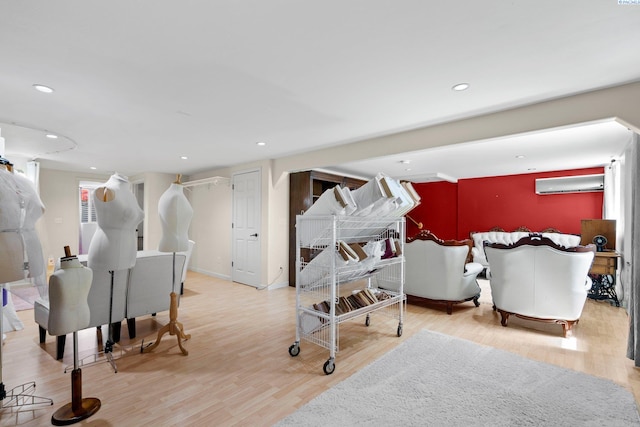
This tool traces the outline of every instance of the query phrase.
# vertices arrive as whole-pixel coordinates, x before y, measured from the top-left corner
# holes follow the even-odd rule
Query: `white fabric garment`
[[[20,330],[24,329],[23,323],[18,317],[13,303],[12,296],[10,290],[9,285],[5,285],[7,289],[3,292],[6,292],[7,304],[4,306],[2,311],[3,315],[2,332],[7,332]]]
[[[384,205],[388,197],[385,195],[380,183],[381,176],[383,175],[379,174],[378,175],[360,187],[350,192],[356,204],[357,208],[353,214],[357,216],[366,216],[374,213],[376,206]]]
[[[188,229],[193,215],[193,210],[183,191],[183,186],[177,183],[172,183],[159,199],[158,210],[162,228],[162,235],[159,244],[158,250],[162,252],[176,252],[187,251],[189,247]]]
[[[31,182],[22,176],[0,169],[0,283],[14,282],[25,278],[24,263],[28,261],[29,277],[36,278],[45,274],[45,263],[39,239],[35,229],[35,224],[44,212],[44,206]]]
[[[130,184],[127,177],[115,173],[103,186],[97,188],[92,194],[92,199],[96,210],[98,227],[91,241],[88,253],[88,266],[93,269],[102,270],[119,270],[131,268],[135,265],[137,248],[137,241],[136,226],[144,219],[144,214],[130,188]]]
[[[337,241],[338,248],[330,247],[326,248],[309,262],[300,272],[300,275],[297,281],[299,287],[311,287],[319,284],[331,274],[332,263],[335,262],[336,269],[340,268],[359,261],[358,255],[343,241]]]

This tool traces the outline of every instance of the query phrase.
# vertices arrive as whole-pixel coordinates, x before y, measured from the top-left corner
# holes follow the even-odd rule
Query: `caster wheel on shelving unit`
[[[397,336],[400,337],[402,336],[403,328],[401,323],[399,326],[398,324],[397,332]]]
[[[289,354],[293,357],[298,356],[300,352],[300,348],[298,344],[297,343],[292,345],[289,348]]]
[[[370,316],[371,315],[367,314],[365,322],[365,326],[368,326],[366,327],[370,326]]]
[[[323,370],[326,375],[328,375],[332,374],[335,370],[335,364],[333,360],[334,359],[330,359],[326,361],[323,367]]]

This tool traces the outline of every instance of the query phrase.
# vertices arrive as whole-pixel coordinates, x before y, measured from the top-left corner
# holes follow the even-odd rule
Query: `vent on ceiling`
[[[544,178],[536,179],[536,194],[556,194],[563,193],[586,192],[591,192],[604,191],[604,174],[594,174],[592,175],[588,175],[570,176],[550,178]]]

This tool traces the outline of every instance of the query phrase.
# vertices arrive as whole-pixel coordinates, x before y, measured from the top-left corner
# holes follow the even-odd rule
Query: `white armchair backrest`
[[[458,300],[465,299],[469,295],[461,295],[465,286],[464,282],[465,264],[470,249],[469,245],[446,246],[431,240],[422,240],[416,239],[406,244],[404,249],[405,261],[405,284],[404,289],[406,294],[426,298],[438,300]]]
[[[586,280],[595,252],[568,252],[544,245],[540,246],[524,245],[506,249],[500,249],[487,246],[485,249],[491,270],[491,288],[493,301],[498,309],[533,317],[542,318],[575,320],[580,317],[587,296]]]
[[[486,232],[473,232],[470,234],[474,244],[474,261],[482,264],[486,266],[488,262],[485,255],[484,247],[484,242],[497,243],[508,245],[514,244],[523,238],[533,234],[540,234],[544,237],[548,238],[556,244],[566,248],[578,246],[582,238],[578,235],[568,234],[557,232],[541,232],[541,233],[525,231],[515,231],[511,232],[499,231],[488,231]]]

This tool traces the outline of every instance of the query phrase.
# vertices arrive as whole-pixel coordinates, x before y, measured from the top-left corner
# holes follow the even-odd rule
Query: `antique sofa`
[[[447,313],[451,315],[453,305],[473,300],[475,305],[479,306],[478,299],[481,291],[476,280],[477,275],[483,270],[482,265],[468,261],[472,245],[472,241],[468,239],[461,241],[449,240],[443,241],[428,231],[422,231],[416,236],[408,239],[404,249],[405,263],[405,279],[404,290],[410,302],[419,302],[423,299],[427,302],[445,304]]]
[[[491,269],[490,283],[494,307],[501,315],[501,324],[506,327],[510,314],[527,319],[562,324],[564,337],[570,336],[572,327],[580,318],[592,280],[587,276],[596,251],[595,245],[580,246],[565,248],[556,244],[548,238],[535,236],[526,237],[511,245],[485,243],[485,250]]]
[[[109,323],[109,310],[111,305],[111,323],[114,343],[120,340],[121,322],[126,318],[130,338],[135,338],[135,318],[147,314],[153,314],[169,310],[170,294],[173,290],[179,295],[185,272],[185,267],[188,251],[176,253],[175,260],[175,288],[173,282],[174,267],[173,262],[173,254],[151,250],[151,251],[137,251],[136,264],[131,269],[115,271],[113,275],[113,294],[111,294],[111,275],[109,271],[93,270],[93,279],[87,300],[90,308],[90,321],[88,327],[100,327]],[[39,298],[34,304],[34,318],[39,327],[39,340],[41,344],[45,343],[49,314],[49,302]],[[57,336],[56,359],[63,359],[66,336]],[[87,255],[79,255],[78,259],[86,265]]]
[[[503,228],[495,227],[489,231],[483,232],[471,232],[470,237],[473,241],[473,246],[472,253],[474,262],[481,264],[485,270],[488,278],[490,274],[490,266],[484,251],[484,242],[494,243],[498,243],[507,245],[514,244],[522,238],[533,234],[548,238],[558,245],[565,247],[573,247],[580,244],[581,238],[579,235],[565,234],[554,228],[548,228],[538,232],[533,232],[525,227],[521,227],[511,232],[506,232]]]

